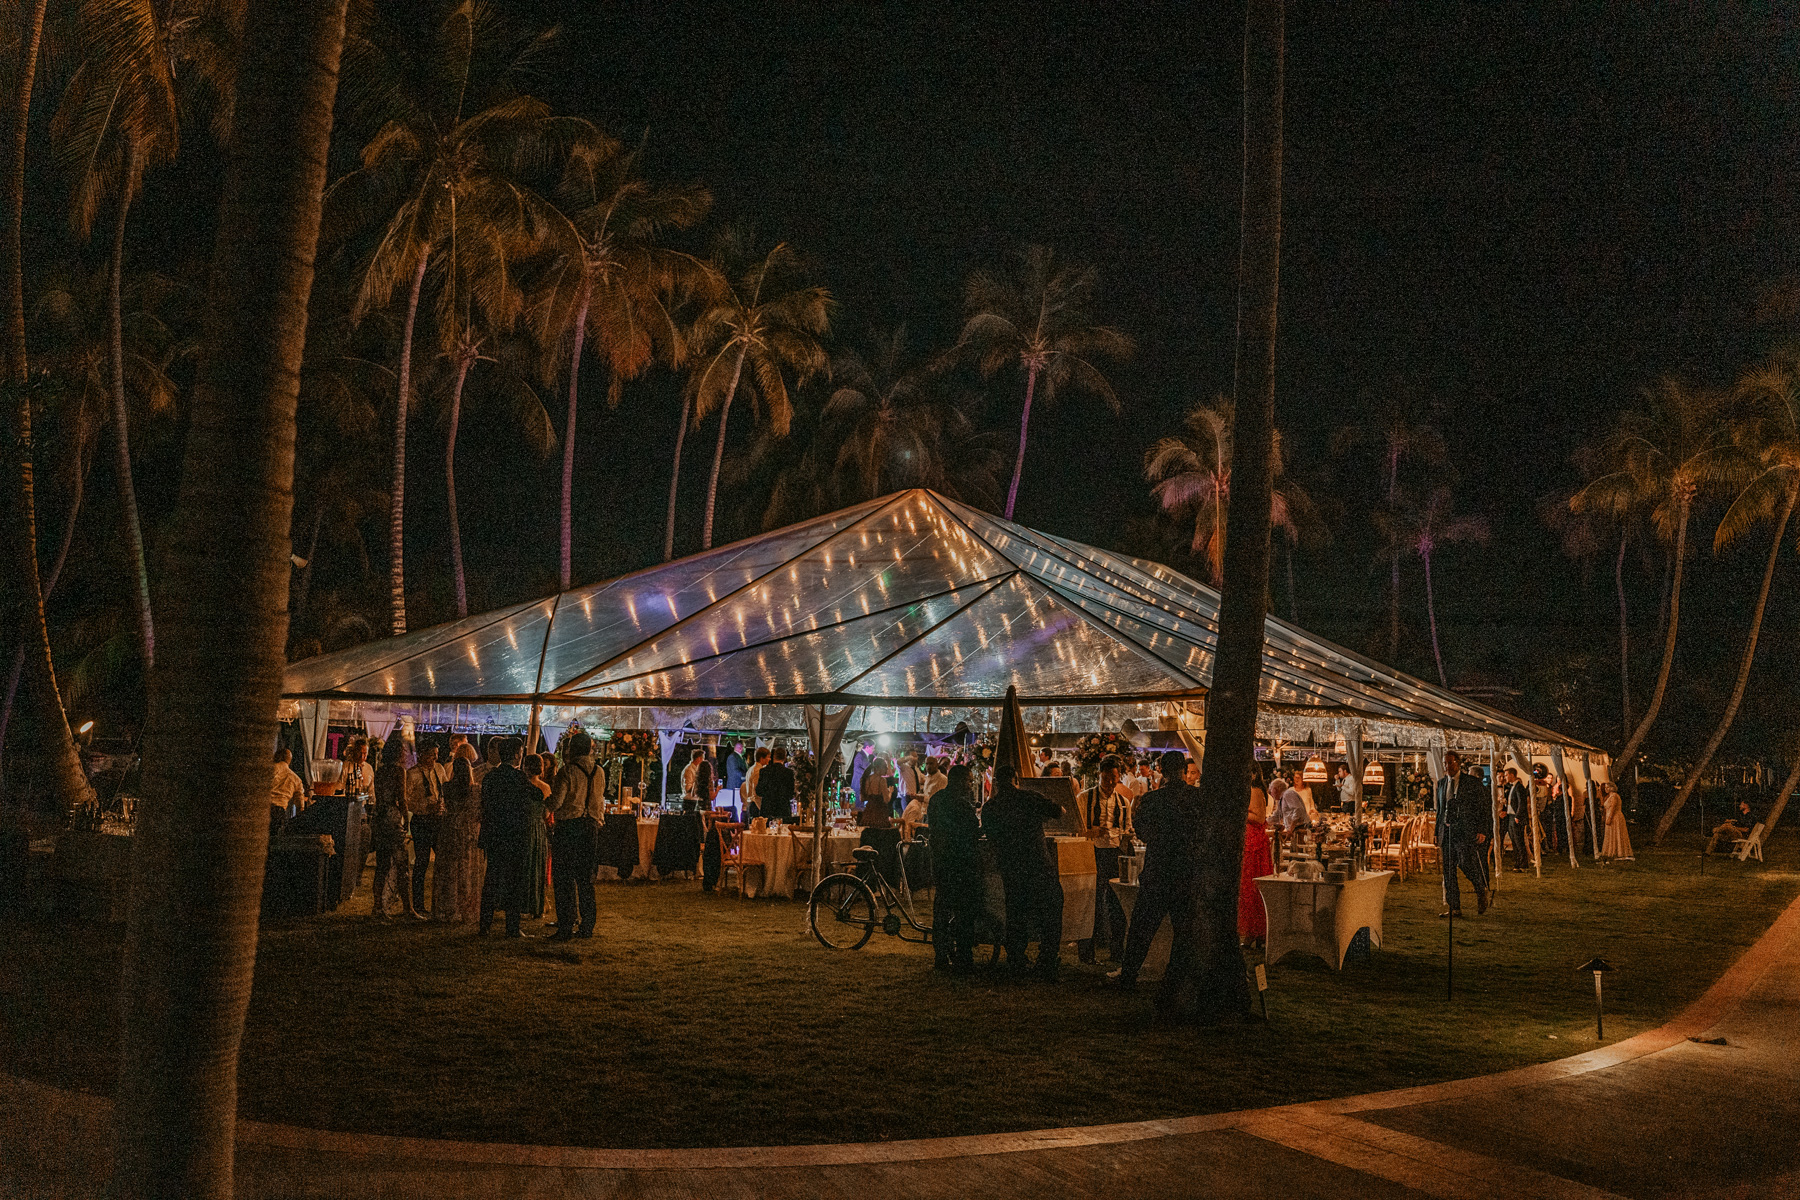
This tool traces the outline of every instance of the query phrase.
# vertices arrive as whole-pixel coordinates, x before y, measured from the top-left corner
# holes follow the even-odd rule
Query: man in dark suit
[[[967,975],[972,969],[976,930],[981,910],[980,830],[969,766],[960,764],[950,769],[947,783],[929,798],[927,814],[931,853],[936,885],[933,903],[933,943],[937,968]]]
[[[1158,1012],[1174,1013],[1181,988],[1191,972],[1196,946],[1197,882],[1201,804],[1199,789],[1185,782],[1187,758],[1180,750],[1169,750],[1158,760],[1163,786],[1146,793],[1139,802],[1135,825],[1136,834],[1145,844],[1144,864],[1139,877],[1139,894],[1131,916],[1123,961],[1117,980],[1120,989],[1132,991],[1151,945],[1165,918],[1171,922],[1174,941],[1156,1000]]]
[[[537,791],[519,768],[523,742],[515,738],[497,739],[498,764],[485,776],[482,786],[482,807],[479,844],[488,857],[480,901],[479,935],[488,935],[496,910],[506,912],[505,933],[508,938],[522,938],[521,918],[527,902],[528,848],[527,802]]]
[[[981,811],[982,829],[994,851],[1004,888],[1006,961],[1009,972],[1019,978],[1025,974],[1027,944],[1035,927],[1040,947],[1033,971],[1041,978],[1055,982],[1058,974],[1064,895],[1044,834],[1044,823],[1064,815],[1062,804],[1047,795],[1015,786],[1013,766],[1005,763],[995,769],[993,794]]]
[[[771,762],[758,773],[756,788],[762,816],[771,820],[792,821],[796,789],[795,774],[787,762],[787,749],[779,744],[772,751]]]
[[[1529,788],[1520,780],[1516,768],[1508,767],[1505,772],[1506,785],[1504,791],[1505,835],[1512,840],[1514,853],[1513,870],[1517,872],[1526,870],[1529,862],[1528,827],[1531,797]]]
[[[1458,874],[1459,868],[1476,890],[1478,915],[1488,910],[1489,898],[1486,850],[1492,823],[1492,798],[1487,787],[1480,778],[1466,771],[1459,752],[1451,751],[1445,756],[1446,774],[1436,785],[1437,842],[1441,853],[1446,909],[1440,916],[1462,917]]]

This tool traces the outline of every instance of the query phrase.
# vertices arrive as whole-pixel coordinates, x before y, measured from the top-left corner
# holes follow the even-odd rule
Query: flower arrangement
[[[1109,755],[1130,754],[1131,747],[1121,734],[1101,732],[1084,736],[1078,740],[1075,749],[1077,757],[1076,771],[1079,776],[1097,776],[1102,761]]]
[[[633,756],[660,757],[660,750],[654,732],[635,730],[615,730],[607,748],[608,752],[613,755],[629,757]]]

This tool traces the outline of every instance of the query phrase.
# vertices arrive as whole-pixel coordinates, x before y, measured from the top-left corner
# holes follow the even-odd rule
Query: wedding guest
[[[718,787],[713,770],[713,764],[705,758],[699,758],[683,798],[683,808],[685,812],[710,811]]]
[[[338,791],[348,797],[372,795],[375,770],[368,762],[368,740],[361,738],[352,738],[346,746],[341,769],[338,776]]]
[[[742,822],[747,826],[752,822],[764,815],[758,796],[758,786],[761,772],[771,759],[771,751],[766,747],[759,747],[755,752],[754,759],[740,792]]]
[[[598,918],[593,879],[597,849],[597,814],[603,810],[603,795],[591,736],[578,731],[569,742],[570,759],[553,788],[552,804],[555,821],[551,848],[557,927],[550,940],[567,941],[574,937],[591,938]]]
[[[505,937],[522,938],[521,919],[530,912],[534,879],[541,914],[543,870],[540,859],[534,867],[531,845],[534,824],[538,840],[542,840],[543,793],[518,768],[522,746],[516,738],[497,738],[488,744],[493,753],[498,742],[498,762],[488,774],[482,790],[483,812],[478,841],[486,856],[479,905],[479,935],[488,935],[496,911],[505,911]],[[541,766],[533,765],[541,775]]]
[[[1239,915],[1239,935],[1242,942],[1260,949],[1265,943],[1267,928],[1266,911],[1260,894],[1253,881],[1259,877],[1273,875],[1275,871],[1267,829],[1269,804],[1267,794],[1259,784],[1257,773],[1253,763],[1249,775],[1249,801],[1246,820],[1245,845],[1240,882]]]
[[[405,801],[409,817],[413,856],[411,885],[413,907],[422,913],[426,907],[425,893],[427,871],[434,857],[440,834],[444,811],[442,788],[449,778],[448,766],[438,763],[438,747],[429,743],[420,749],[417,765],[406,773]]]
[[[1508,767],[1503,774],[1506,781],[1503,794],[1504,810],[1503,836],[1510,839],[1513,850],[1513,872],[1525,871],[1529,864],[1527,825],[1530,799],[1528,788],[1520,779],[1516,768]]]
[[[936,967],[965,975],[973,970],[973,951],[981,912],[980,831],[969,766],[960,764],[947,771],[945,785],[934,791],[928,803],[927,820],[930,826],[935,886],[933,915],[933,940]]]
[[[779,745],[772,749],[770,762],[759,773],[756,786],[758,802],[761,808],[761,815],[773,821],[791,822],[793,816],[793,803],[797,792],[794,771],[788,764],[788,753],[785,746]]]
[[[1706,854],[1714,853],[1716,846],[1722,839],[1733,843],[1748,837],[1755,824],[1750,802],[1741,795],[1735,804],[1733,813],[1714,828],[1704,850]]]
[[[1275,822],[1285,837],[1291,838],[1297,829],[1310,824],[1303,796],[1280,771],[1272,778],[1271,791],[1278,796],[1275,818]]]
[[[439,826],[436,853],[437,866],[433,877],[431,913],[433,919],[442,922],[466,922],[474,917],[473,863],[479,822],[478,802],[469,759],[473,752],[466,742],[452,751],[452,776],[442,789],[444,813]]]
[[[1139,894],[1131,916],[1123,964],[1115,978],[1121,990],[1132,991],[1155,936],[1166,918],[1172,925],[1173,945],[1156,1000],[1157,1011],[1165,1016],[1174,1015],[1180,991],[1191,971],[1195,948],[1199,838],[1202,814],[1199,790],[1185,782],[1188,763],[1182,751],[1170,750],[1161,755],[1162,786],[1147,793],[1138,806],[1137,835],[1145,844],[1144,862],[1139,878]]]
[[[1630,861],[1634,859],[1632,846],[1621,796],[1611,782],[1602,782],[1600,786],[1601,800],[1601,809],[1605,822],[1605,838],[1599,857],[1613,860]]]
[[[1054,983],[1058,976],[1064,900],[1063,889],[1044,834],[1044,823],[1064,815],[1062,805],[1045,794],[1021,789],[1014,784],[1015,769],[1009,762],[995,768],[993,794],[981,811],[982,829],[995,854],[1004,889],[1006,925],[1004,938],[1007,969],[1014,978],[1023,978],[1027,971],[1026,950],[1033,933],[1038,934],[1038,956],[1029,969],[1040,978]]]
[[[1445,758],[1446,773],[1436,786],[1436,841],[1440,849],[1447,909],[1439,916],[1462,917],[1458,871],[1476,888],[1478,915],[1486,912],[1489,902],[1486,850],[1493,812],[1492,799],[1480,777],[1466,770],[1459,753],[1451,750]]]
[[[945,760],[940,756],[933,756],[927,760],[927,771],[924,783],[925,798],[929,801],[930,797],[947,785],[948,779]]]
[[[721,792],[721,797],[724,803],[736,811],[740,806],[740,796],[748,770],[748,765],[745,755],[745,747],[743,741],[735,741],[732,746],[731,753],[726,757],[724,773],[724,786]]]
[[[861,808],[858,813],[858,824],[866,828],[889,829],[893,828],[892,813],[892,786],[888,778],[893,768],[885,757],[877,756],[864,772],[860,787]]]
[[[548,874],[550,869],[550,848],[547,818],[551,787],[543,775],[544,764],[549,755],[529,755],[523,757],[519,765],[535,795],[523,797],[526,811],[525,872],[525,893],[521,902],[523,915],[533,920],[540,920],[544,914]]]
[[[292,752],[288,747],[281,747],[274,752],[270,802],[272,809],[280,811],[284,820],[297,815],[305,805],[307,799],[305,787],[299,777],[291,768]]]
[[[388,920],[387,891],[390,882],[402,902],[406,915],[422,920],[427,919],[414,901],[407,844],[409,816],[405,793],[408,772],[403,765],[406,749],[403,735],[397,728],[390,736],[383,752],[383,766],[375,775],[373,782],[375,800],[370,819],[371,838],[376,860],[371,917],[382,922]]]

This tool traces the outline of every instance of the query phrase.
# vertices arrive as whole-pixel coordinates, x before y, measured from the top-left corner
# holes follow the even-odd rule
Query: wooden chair
[[[1415,840],[1415,852],[1419,869],[1441,864],[1441,849],[1435,842],[1435,814],[1427,813],[1415,818],[1419,823],[1419,832]]]
[[[1758,821],[1745,838],[1734,840],[1732,856],[1735,860],[1743,862],[1753,855],[1759,863],[1764,861],[1763,854],[1763,839],[1765,828],[1764,823]]]
[[[1415,832],[1414,823],[1410,821],[1401,824],[1398,836],[1389,838],[1383,847],[1370,851],[1370,865],[1397,870],[1399,879],[1404,880],[1411,855],[1411,845]]]

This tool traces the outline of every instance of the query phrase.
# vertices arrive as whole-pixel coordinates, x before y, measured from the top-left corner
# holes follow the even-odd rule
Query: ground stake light
[[[1603,958],[1597,956],[1579,967],[1579,971],[1591,971],[1593,975],[1596,999],[1597,1040],[1604,1040],[1603,1011],[1603,975],[1613,969]]]

